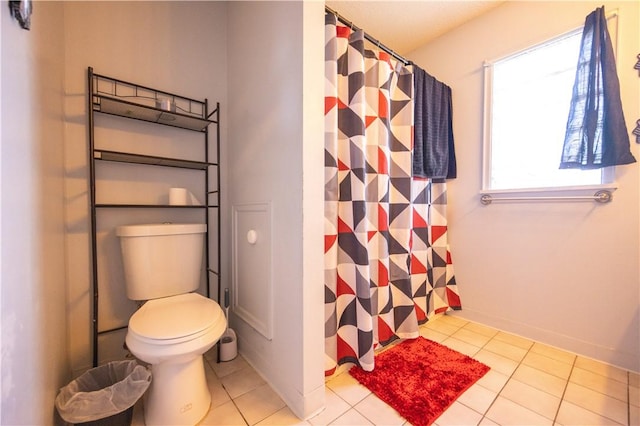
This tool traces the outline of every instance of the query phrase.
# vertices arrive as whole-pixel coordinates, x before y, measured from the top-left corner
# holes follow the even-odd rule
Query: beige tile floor
[[[640,375],[585,358],[542,344],[451,316],[441,316],[421,326],[421,335],[472,357],[490,366],[491,370],[456,401],[436,420],[435,425],[640,425]],[[230,362],[216,363],[213,354],[206,354],[206,374],[213,397],[211,410],[200,424],[205,425],[410,425],[395,411],[358,383],[343,369],[326,381],[326,409],[316,416],[305,421],[297,418],[281,399],[241,356]],[[133,424],[137,426],[144,425],[142,410],[136,405]]]

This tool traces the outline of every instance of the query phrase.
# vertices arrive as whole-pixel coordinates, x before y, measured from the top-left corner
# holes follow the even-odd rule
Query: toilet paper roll
[[[169,193],[169,205],[190,205],[191,198],[190,197],[190,192],[185,188],[170,188]]]

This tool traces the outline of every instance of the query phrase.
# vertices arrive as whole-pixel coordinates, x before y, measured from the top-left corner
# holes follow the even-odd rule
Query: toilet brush
[[[220,350],[219,357],[220,361],[229,361],[234,359],[237,355],[237,337],[234,330],[229,327],[229,291],[227,287],[224,292],[224,301],[225,313],[227,320],[227,326],[225,332],[222,336],[220,342]]]
[[[225,287],[224,294],[224,300],[225,314],[227,322],[225,333],[223,335],[223,339],[222,337],[221,343],[228,343],[232,341],[233,339],[229,332],[229,289]]]
[[[227,327],[224,331],[224,333],[222,336],[222,343],[229,343],[231,340],[231,336],[229,336],[229,289],[225,287],[224,292],[224,314],[227,318]]]

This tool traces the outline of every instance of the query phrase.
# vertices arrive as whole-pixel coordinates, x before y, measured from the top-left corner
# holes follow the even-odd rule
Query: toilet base
[[[199,355],[190,361],[177,363],[165,362],[151,366],[152,379],[144,405],[145,424],[149,426],[156,425],[195,425],[208,413],[211,402],[211,397],[206,380],[203,355]]]

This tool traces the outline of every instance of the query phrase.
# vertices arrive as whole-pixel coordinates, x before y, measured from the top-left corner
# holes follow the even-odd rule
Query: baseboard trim
[[[571,336],[533,326],[528,324],[514,321],[507,318],[491,315],[471,309],[465,308],[459,311],[446,312],[448,315],[475,322],[551,346],[574,353],[580,356],[593,359],[616,367],[635,372],[640,372],[640,357],[636,354],[627,353],[612,348],[581,340]]]

